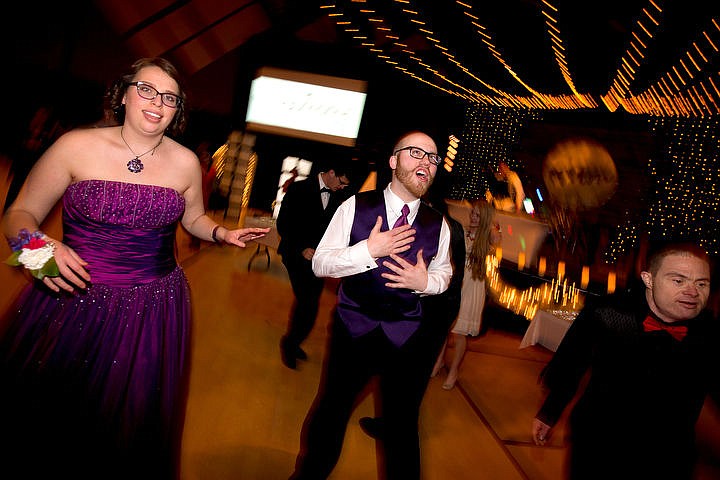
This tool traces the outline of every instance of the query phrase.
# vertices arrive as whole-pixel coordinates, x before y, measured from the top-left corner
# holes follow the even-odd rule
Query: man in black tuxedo
[[[316,247],[336,209],[344,198],[340,193],[350,183],[346,169],[338,161],[332,167],[315,175],[311,175],[307,179],[291,183],[283,199],[276,223],[278,233],[281,238],[278,249],[288,273],[295,298],[293,307],[291,311],[287,330],[280,343],[281,358],[284,365],[292,369],[297,368],[297,359],[304,360],[308,357],[300,346],[310,333],[315,323],[318,310],[320,296],[324,285],[324,279],[314,276],[311,263]]]

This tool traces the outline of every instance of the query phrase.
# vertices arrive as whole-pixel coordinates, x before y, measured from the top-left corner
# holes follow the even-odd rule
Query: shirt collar
[[[325,188],[329,188],[324,182],[322,178],[322,173],[318,173],[318,179],[320,187],[320,189]]]
[[[395,218],[401,216],[401,210],[405,202],[392,191],[389,183],[384,191],[384,195],[386,206],[395,214]],[[407,219],[412,223],[411,219],[414,219],[420,206],[420,198],[406,203],[409,207],[410,211]]]

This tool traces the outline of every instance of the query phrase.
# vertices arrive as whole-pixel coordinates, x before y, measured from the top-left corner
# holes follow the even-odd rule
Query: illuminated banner
[[[259,70],[256,78],[252,81],[246,117],[247,130],[320,141],[347,146],[354,146],[357,138],[366,98],[366,82],[336,77],[283,70],[265,67]]]

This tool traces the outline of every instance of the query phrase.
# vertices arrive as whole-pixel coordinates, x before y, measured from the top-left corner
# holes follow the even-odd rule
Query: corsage
[[[41,280],[46,276],[59,276],[59,270],[54,257],[55,244],[51,242],[44,240],[44,232],[38,231],[31,233],[26,229],[22,229],[17,237],[8,240],[12,253],[5,261],[6,264],[13,266],[23,266],[30,271],[33,277]]]

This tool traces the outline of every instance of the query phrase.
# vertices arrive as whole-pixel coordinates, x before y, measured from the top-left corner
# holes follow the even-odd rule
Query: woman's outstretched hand
[[[227,243],[241,247],[245,247],[247,242],[252,241],[265,236],[270,230],[270,228],[251,227],[249,228],[243,228],[232,230],[227,230],[224,236],[221,240]]]

